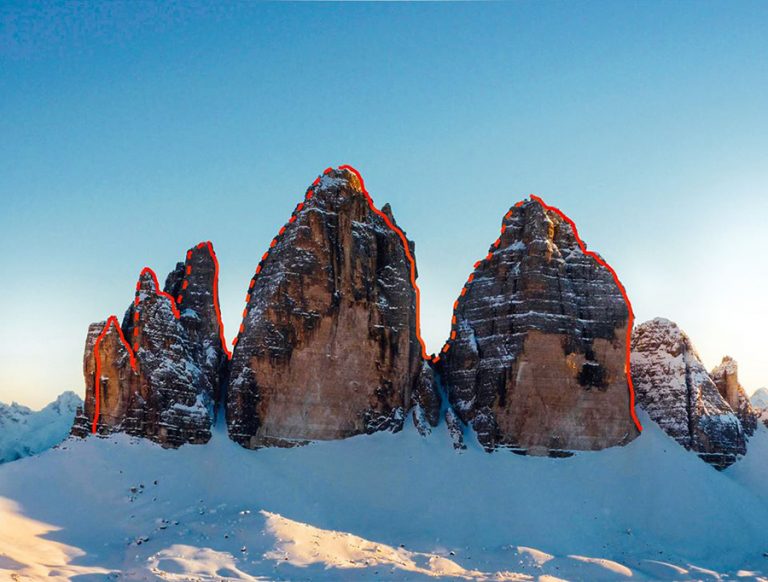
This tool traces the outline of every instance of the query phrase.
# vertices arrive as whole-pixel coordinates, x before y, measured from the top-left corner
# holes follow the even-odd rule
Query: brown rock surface
[[[227,404],[227,420],[231,439],[248,448],[274,444],[284,446],[312,440],[336,439],[385,429],[398,430],[411,403],[411,394],[422,368],[417,329],[415,291],[410,281],[412,267],[402,239],[382,215],[373,209],[358,176],[347,169],[329,170],[311,188],[264,257],[250,286],[247,310],[233,354]]]
[[[728,403],[740,421],[747,435],[752,435],[757,427],[758,414],[753,408],[747,395],[738,378],[738,366],[735,360],[729,356],[725,356],[719,365],[714,368],[710,374],[721,395]]]
[[[520,452],[557,455],[573,450],[592,450],[629,443],[638,433],[630,411],[630,390],[626,373],[627,328],[631,323],[627,304],[609,269],[583,251],[571,225],[557,212],[549,209],[535,199],[514,206],[503,219],[501,237],[477,265],[456,305],[452,336],[440,357],[439,368],[451,402],[461,419],[473,426],[482,445],[488,449],[505,446]]]
[[[218,318],[211,324],[206,302],[199,298],[215,296],[210,291],[216,280],[205,274],[202,267],[198,279],[191,278],[184,288],[188,295],[179,302],[186,315],[181,315],[173,297],[159,290],[156,275],[149,269],[143,269],[136,288],[135,299],[127,311],[121,326],[113,315],[106,323],[93,324],[89,327],[84,358],[86,393],[83,413],[76,418],[72,433],[83,437],[94,429],[101,434],[120,432],[148,438],[166,446],[174,447],[186,443],[203,443],[209,440],[213,416],[214,388],[220,381],[222,343],[208,342],[209,335],[218,330]],[[196,257],[193,251],[188,255],[192,261]]]
[[[96,411],[96,369],[97,361],[95,350],[97,339],[99,342],[99,355],[100,367],[98,387],[100,401],[97,427],[103,434],[121,429],[123,422],[128,415],[131,396],[138,390],[139,380],[132,352],[123,335],[116,318],[112,317],[107,321],[93,323],[89,326],[86,339],[83,366],[86,388],[83,409],[78,411],[72,432],[76,436],[84,437],[91,432]]]

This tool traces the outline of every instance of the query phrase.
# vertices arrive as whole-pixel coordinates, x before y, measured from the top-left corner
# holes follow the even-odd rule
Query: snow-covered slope
[[[768,502],[768,428],[759,423],[755,433],[750,439],[748,453],[742,459],[727,470],[729,476]],[[768,533],[764,533],[763,537],[768,540]],[[768,556],[765,561],[768,562]]]
[[[68,391],[63,393],[54,401],[38,412],[15,402],[9,405],[0,402],[0,464],[39,453],[58,444],[66,438],[71,428],[77,407],[82,405],[82,401],[74,392]]]
[[[15,574],[48,580],[61,580],[88,573],[100,581],[107,572],[122,572],[129,580],[384,579],[424,579],[438,575],[454,579],[532,580],[547,575],[558,579],[706,579],[719,574],[748,575],[768,572],[767,550],[768,499],[760,494],[766,483],[749,475],[765,461],[748,466],[741,460],[725,473],[717,472],[667,436],[643,413],[644,433],[629,445],[562,459],[519,456],[503,450],[487,455],[471,437],[466,451],[454,452],[443,424],[425,439],[411,426],[398,434],[382,433],[288,449],[245,450],[230,441],[219,427],[209,445],[167,450],[149,442],[132,440],[124,435],[70,441],[39,456],[0,466],[0,579]],[[753,440],[768,438],[762,427]]]

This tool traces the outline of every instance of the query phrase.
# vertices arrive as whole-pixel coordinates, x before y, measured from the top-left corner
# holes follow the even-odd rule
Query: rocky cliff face
[[[758,420],[768,427],[768,388],[763,387],[755,391],[751,397],[750,402],[758,418]]]
[[[719,365],[713,369],[710,375],[721,395],[726,401],[739,419],[746,434],[752,436],[757,426],[758,415],[751,405],[749,398],[740,383],[738,377],[738,366],[735,360],[729,356],[725,356]]]
[[[233,352],[227,404],[227,419],[231,438],[245,447],[290,445],[316,439],[336,439],[379,430],[399,430],[411,404],[413,390],[423,370],[417,329],[416,294],[410,278],[415,277],[411,243],[406,245],[388,209],[376,212],[357,173],[348,169],[328,170],[311,188],[265,254],[250,285],[243,322]]]
[[[187,251],[185,262],[179,263],[166,279],[164,291],[175,299],[180,315],[179,320],[186,333],[190,345],[194,352],[194,358],[205,374],[214,391],[214,400],[218,403],[227,374],[227,368],[230,355],[223,333],[218,296],[218,264],[211,242],[203,242]]]
[[[571,450],[593,450],[627,443],[637,436],[638,430],[631,416],[630,393],[626,371],[627,330],[631,323],[627,303],[609,268],[581,247],[573,227],[560,213],[533,199],[514,206],[503,218],[500,238],[491,247],[486,258],[478,263],[455,305],[453,329],[438,363],[451,403],[463,421],[472,425],[485,448],[505,447],[536,454],[559,455]]]
[[[422,368],[412,394],[413,418],[417,430],[424,436],[431,433],[431,429],[439,424],[442,405],[442,398],[438,388],[438,382],[431,364],[425,360],[422,364]]]
[[[210,243],[204,243],[187,252],[187,261],[169,275],[166,288],[175,292],[173,296],[160,290],[156,275],[149,269],[144,269],[137,284],[135,297],[120,326],[116,317],[90,326],[86,341],[84,364],[86,395],[83,410],[78,414],[72,433],[79,436],[94,432],[102,433],[121,432],[149,438],[166,446],[207,442],[210,437],[216,391],[225,372],[226,348],[222,342],[216,285],[217,264]]]
[[[702,459],[720,469],[727,467],[746,451],[746,437],[741,423],[707,372],[689,338],[677,325],[665,319],[658,318],[636,327],[632,337],[632,374],[638,403],[661,428],[685,447],[697,452]]]

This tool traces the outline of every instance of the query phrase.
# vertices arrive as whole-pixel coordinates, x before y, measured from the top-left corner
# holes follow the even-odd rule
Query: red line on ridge
[[[532,194],[529,199],[538,203],[546,210],[554,212],[571,226],[576,240],[583,253],[592,258],[600,265],[607,269],[612,276],[628,308],[628,317],[626,337],[625,368],[630,398],[630,415],[637,428],[641,433],[643,429],[635,411],[635,392],[631,374],[631,336],[634,320],[634,312],[628,295],[615,270],[603,259],[596,253],[589,251],[579,235],[577,227],[574,221],[558,208],[547,204],[539,197]],[[440,353],[445,353],[450,349],[451,341],[455,338],[456,313],[459,306],[459,298],[453,305],[454,312],[452,320],[451,338],[446,341]],[[474,279],[474,271],[468,279],[461,291],[460,297],[465,296],[468,284]],[[493,252],[489,252],[485,258],[475,264],[475,271],[485,262],[492,258]],[[500,237],[491,245],[497,249],[500,245]],[[432,358],[432,363],[437,363],[440,359],[439,355]],[[520,201],[513,206],[517,208],[523,205],[525,201]],[[508,219],[513,212],[508,211],[503,218]],[[504,224],[502,225],[502,235],[506,229]]]
[[[94,394],[95,398],[94,416],[92,422],[92,433],[96,433],[100,411],[100,372],[101,368],[99,350],[101,341],[106,334],[110,326],[114,324],[118,331],[120,339],[129,354],[131,368],[136,372],[136,354],[139,348],[138,340],[134,343],[133,347],[127,342],[116,316],[111,314],[94,345],[94,355],[96,362]],[[139,295],[141,284],[141,280],[145,274],[149,274],[153,282],[155,294],[169,300],[174,317],[178,319],[180,315],[172,296],[160,290],[159,282],[156,273],[149,267],[143,267],[137,282],[134,303],[135,310],[134,321],[139,322],[138,311],[141,300]],[[138,328],[134,329],[134,336],[138,335]]]
[[[128,352],[131,367],[135,372],[136,368],[136,362],[135,355],[125,338],[116,316],[112,315],[108,319],[103,329],[97,338],[94,345],[95,369],[95,375],[94,388],[95,402],[94,415],[92,423],[92,433],[96,433],[100,414],[100,380],[101,374],[100,345],[103,339],[106,335],[111,325],[114,325],[118,332],[120,340]]]
[[[169,294],[161,290],[156,273],[149,267],[144,267],[140,273],[139,282],[137,282],[137,287],[136,306],[138,307],[140,301],[138,295],[140,284],[140,280],[147,272],[151,276],[155,289],[155,294],[168,299],[173,313],[176,319],[180,319],[180,313],[177,307],[174,298]]]
[[[224,332],[224,327],[220,307],[218,294],[219,264],[211,243],[210,240],[207,244],[209,253],[214,262],[213,300],[215,311],[219,328],[219,336],[222,347],[228,359],[231,359],[232,354],[227,345]]]
[[[214,264],[213,295],[213,299],[214,309],[218,325],[221,346],[228,359],[231,359],[232,355],[227,345],[224,332],[224,327],[219,302],[218,291],[219,269],[219,263],[211,242],[207,241],[198,243],[195,248],[198,249],[206,248]],[[185,272],[182,285],[183,290],[188,287],[188,283],[187,276],[191,274],[192,268],[190,264],[186,264],[184,272]],[[177,299],[179,306],[183,301],[184,295],[180,294]],[[191,260],[193,254],[191,250],[187,252],[187,261]]]
[[[415,293],[416,298],[415,307],[415,321],[416,335],[421,347],[422,358],[426,360],[428,357],[425,344],[421,336],[420,321],[420,290],[416,282],[416,270],[415,261],[410,251],[407,239],[401,229],[392,223],[388,217],[374,205],[373,201],[365,186],[364,181],[359,171],[349,165],[341,165],[338,169],[351,171],[358,179],[360,183],[362,191],[372,211],[383,219],[389,228],[395,232],[401,240],[403,248],[410,265],[410,281]]]
[[[349,171],[356,176],[360,184],[361,190],[371,210],[384,220],[385,224],[398,235],[402,243],[405,254],[410,266],[410,281],[416,296],[415,325],[417,338],[421,348],[421,355],[423,359],[428,360],[425,343],[422,338],[420,328],[420,291],[416,281],[416,272],[415,261],[412,255],[406,238],[400,228],[393,224],[391,220],[375,206],[371,197],[366,188],[360,172],[350,165],[342,165],[337,169]],[[275,247],[280,238],[286,231],[288,225],[284,225],[280,230],[277,236],[271,241],[269,249],[264,253],[248,288],[252,289],[255,283],[255,277],[260,273],[264,261],[268,258],[271,249]],[[315,192],[311,189],[320,183],[321,178],[317,177],[305,194],[305,201],[310,200]],[[305,202],[301,201],[295,208],[288,223],[293,225],[296,215],[305,207]],[[238,335],[233,340],[233,345],[236,345],[240,335],[244,330],[245,317],[248,308],[247,301],[243,319]],[[329,173],[334,169],[330,167],[324,170],[323,176]]]

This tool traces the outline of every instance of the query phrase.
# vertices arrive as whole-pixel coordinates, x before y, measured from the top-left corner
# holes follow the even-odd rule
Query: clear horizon
[[[429,351],[438,351],[450,329],[451,307],[475,261],[485,255],[507,209],[533,192],[574,219],[582,238],[611,264],[625,285],[639,323],[658,316],[676,321],[697,347],[709,370],[727,353],[739,362],[741,382],[749,393],[768,384],[763,329],[768,328],[768,312],[763,306],[768,280],[766,213],[768,209],[768,5],[758,2],[653,4],[628,3],[396,4],[256,4],[164,6],[158,3],[0,5],[0,228],[4,298],[0,310],[0,399],[40,408],[66,389],[83,395],[82,352],[88,324],[125,311],[141,268],[151,266],[162,280],[191,245],[211,239],[220,263],[220,297],[226,337],[231,340],[238,326],[247,284],[260,257],[307,187],[325,167],[349,164],[359,169],[378,208],[390,202],[396,221],[416,243],[423,335]]]

